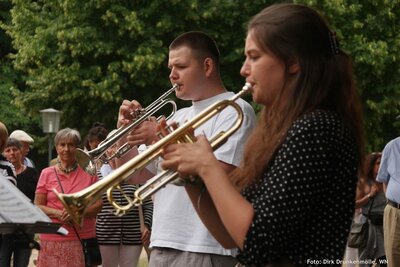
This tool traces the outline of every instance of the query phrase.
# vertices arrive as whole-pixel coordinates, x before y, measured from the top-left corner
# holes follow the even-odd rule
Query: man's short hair
[[[212,38],[207,34],[203,32],[197,31],[190,31],[180,35],[172,41],[169,47],[169,50],[173,50],[179,47],[185,46],[190,48],[194,53],[197,58],[201,61],[208,57],[212,59],[219,70],[220,53],[217,45],[213,38]]]

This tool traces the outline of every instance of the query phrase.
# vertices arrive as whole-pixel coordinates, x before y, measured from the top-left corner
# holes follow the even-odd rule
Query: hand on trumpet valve
[[[143,144],[150,145],[154,142],[158,140],[157,135],[157,121],[155,117],[151,116],[146,120],[141,123],[135,128],[131,131],[129,133],[126,138],[128,143],[130,146],[134,146]]]
[[[140,111],[144,109],[140,106],[140,103],[135,100],[130,101],[128,100],[123,100],[123,101],[119,109],[118,119],[117,128],[122,127],[120,126],[126,125],[132,122],[139,114],[140,116]]]
[[[178,128],[178,124],[174,122],[170,123],[172,124],[167,124],[166,120],[165,119],[161,119],[158,124],[156,130],[156,134],[158,138],[158,140],[161,139],[166,136],[172,132],[177,128]]]
[[[215,164],[219,164],[218,160],[214,157],[213,151],[208,141],[205,136],[199,135],[194,143],[178,143],[171,144],[165,147],[162,155],[164,159],[160,166],[164,169],[169,169],[177,171],[182,179],[189,179],[194,176],[199,176],[210,168],[211,165]]]

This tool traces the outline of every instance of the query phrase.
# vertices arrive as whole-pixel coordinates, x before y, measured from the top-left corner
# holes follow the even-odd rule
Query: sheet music
[[[0,223],[10,222],[15,223],[24,223],[47,222],[51,222],[51,219],[39,208],[31,203],[30,199],[25,196],[18,188],[7,180],[4,176],[0,174]]]

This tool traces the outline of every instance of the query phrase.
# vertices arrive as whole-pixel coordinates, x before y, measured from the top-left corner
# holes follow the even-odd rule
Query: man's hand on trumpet
[[[136,117],[137,113],[137,111],[142,109],[142,107],[138,101],[134,100],[131,101],[127,100],[123,100],[123,101],[119,109],[117,128],[119,128],[124,125],[126,125],[133,121]]]
[[[131,131],[127,137],[127,142],[132,146],[139,145],[143,144],[150,145],[159,139],[157,136],[157,129],[158,125],[155,117],[150,117],[149,119],[143,122],[137,127]]]
[[[128,142],[131,147],[138,146],[142,144],[150,145],[157,140],[156,132],[157,122],[155,117],[149,117],[149,118],[133,129],[126,137],[126,142]],[[119,109],[118,119],[117,126],[118,128],[129,124],[141,115],[142,106],[135,100],[130,101],[128,100],[124,100],[121,105]]]

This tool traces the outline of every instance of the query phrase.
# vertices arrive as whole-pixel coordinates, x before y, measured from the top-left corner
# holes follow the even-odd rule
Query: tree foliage
[[[0,0],[9,12],[0,12],[1,26],[0,38],[7,38],[8,48],[2,58],[0,89],[2,119],[14,127],[23,127],[40,136],[39,110],[51,107],[62,111],[62,127],[73,127],[85,133],[94,121],[103,121],[110,129],[114,127],[119,106],[123,99],[138,99],[145,107],[171,86],[168,79],[167,56],[169,43],[178,35],[188,30],[202,30],[213,36],[219,45],[222,57],[222,75],[227,87],[235,91],[243,85],[244,80],[239,74],[243,53],[246,21],[273,1],[255,0],[251,2],[236,0],[156,0],[152,1],[138,0],[121,1],[105,0],[40,0],[36,1],[20,0]],[[364,104],[369,145],[369,150],[382,149],[383,144],[399,134],[400,120],[396,123],[395,118],[400,114],[399,65],[400,40],[399,35],[400,10],[399,1],[379,0],[354,1],[336,0],[304,0],[296,2],[316,7],[328,18],[339,37],[342,48],[353,56],[358,83]]]

